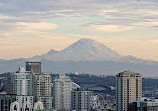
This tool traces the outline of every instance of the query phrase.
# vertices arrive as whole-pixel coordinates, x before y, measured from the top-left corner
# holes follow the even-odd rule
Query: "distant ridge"
[[[54,50],[50,51],[49,52],[49,53],[43,55],[38,57],[41,58],[46,59],[52,61],[110,61],[108,60],[113,61],[119,60],[124,57],[118,54],[118,53],[99,42],[92,39],[80,39],[80,40],[66,48],[61,51],[57,52],[54,52]]]
[[[37,60],[42,61],[40,60],[45,59],[51,61],[76,61],[74,62],[81,61],[111,61],[128,62],[137,62],[138,58],[131,56],[123,56],[119,54],[115,51],[111,49],[103,44],[93,39],[90,39],[84,38],[74,43],[68,47],[60,51],[51,50],[46,54],[44,54],[40,56],[36,56],[32,58],[29,59],[32,60]],[[142,60],[142,61],[144,60],[140,59],[138,60]]]
[[[0,72],[5,72],[14,71],[20,66],[24,66],[26,61],[42,61],[43,71],[47,72],[56,73],[67,73],[75,71],[79,71],[79,73],[99,74],[106,75],[114,75],[125,70],[130,70],[144,74],[144,76],[152,76],[157,77],[158,68],[158,62],[154,62],[149,60],[145,60],[131,56],[123,56],[111,49],[105,45],[93,39],[91,39],[83,38],[64,49],[60,51],[51,50],[47,53],[42,55],[35,56],[31,58],[28,58],[11,60],[5,61],[7,60],[0,60]]]

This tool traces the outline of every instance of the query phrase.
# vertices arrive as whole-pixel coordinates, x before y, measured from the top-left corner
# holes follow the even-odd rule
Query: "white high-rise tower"
[[[64,75],[60,75],[59,77],[54,80],[53,85],[53,97],[54,103],[53,101],[54,105],[54,108],[57,110],[64,110],[64,111],[72,109],[71,108],[71,96],[72,86],[72,82],[69,77],[68,77]]]
[[[16,72],[12,74],[11,78],[12,82],[12,90],[13,94],[14,94],[18,95],[16,96],[16,100],[19,104],[20,108],[21,111],[22,109],[22,108],[25,102],[26,103],[30,104],[31,109],[33,106],[34,98],[33,94],[34,96],[34,78],[33,74],[29,71],[25,71],[25,69],[23,68],[19,68],[19,71]]]

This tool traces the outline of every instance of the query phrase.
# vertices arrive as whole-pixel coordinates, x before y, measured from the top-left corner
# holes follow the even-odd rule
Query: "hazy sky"
[[[96,0],[0,0],[0,59],[9,59],[25,57],[29,57],[46,53],[51,49],[57,50],[61,50],[65,48],[71,44],[82,38],[93,38],[103,43],[114,50],[123,55],[132,55],[137,57],[146,59],[150,59],[158,61],[158,0]]]

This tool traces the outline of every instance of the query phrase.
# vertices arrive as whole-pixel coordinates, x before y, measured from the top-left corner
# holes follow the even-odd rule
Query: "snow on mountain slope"
[[[117,61],[122,59],[123,57],[113,50],[109,48],[103,44],[99,42],[92,39],[81,39],[75,43],[71,45],[65,49],[56,53],[52,54],[51,55],[47,54],[42,58],[52,61]]]
[[[59,51],[56,51],[52,49],[46,54],[41,55],[37,55],[31,58],[28,58],[28,61],[42,61],[42,60],[47,58],[48,57],[49,57],[58,52]]]
[[[143,63],[145,62],[149,64],[153,64],[154,63],[153,61],[145,60],[131,56],[123,56],[119,54],[115,51],[109,48],[103,44],[97,41],[92,39],[88,39],[84,38],[85,39],[81,39],[75,43],[66,48],[61,51],[50,50],[47,54],[44,54],[40,56],[39,55],[26,59],[29,61],[39,61],[46,60],[59,62],[66,61],[76,61],[74,62],[83,61],[108,61],[121,62],[138,63]]]
[[[5,72],[11,72],[15,71],[18,67],[24,66],[26,61],[41,61],[42,63],[42,67],[44,72],[59,73],[63,73],[67,72],[78,71],[81,73],[98,74],[107,75],[112,74],[116,74],[119,72],[126,70],[131,70],[135,72],[139,72],[147,76],[153,76],[157,77],[158,68],[158,62],[154,62],[154,61],[140,59],[132,56],[122,56],[113,50],[109,48],[103,44],[92,39],[82,39],[66,48],[61,51],[57,51],[51,50],[46,54],[44,54],[40,56],[35,56],[31,58],[25,58],[10,60],[0,60],[0,73]]]

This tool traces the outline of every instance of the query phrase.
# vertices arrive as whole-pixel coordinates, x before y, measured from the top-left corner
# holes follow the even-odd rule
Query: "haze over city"
[[[26,57],[31,57],[35,55],[40,55],[47,52],[52,49],[57,50],[61,50],[67,47],[71,44],[77,41],[82,38],[90,38],[94,39],[103,43],[114,50],[123,55],[131,55],[136,57],[158,61],[158,53],[156,53],[158,49],[158,4],[156,0],[109,0],[79,0],[59,0],[61,1],[53,0],[33,0],[29,1],[23,0],[7,0],[3,1],[1,0],[0,3],[0,25],[0,53],[0,59],[12,59]]]

